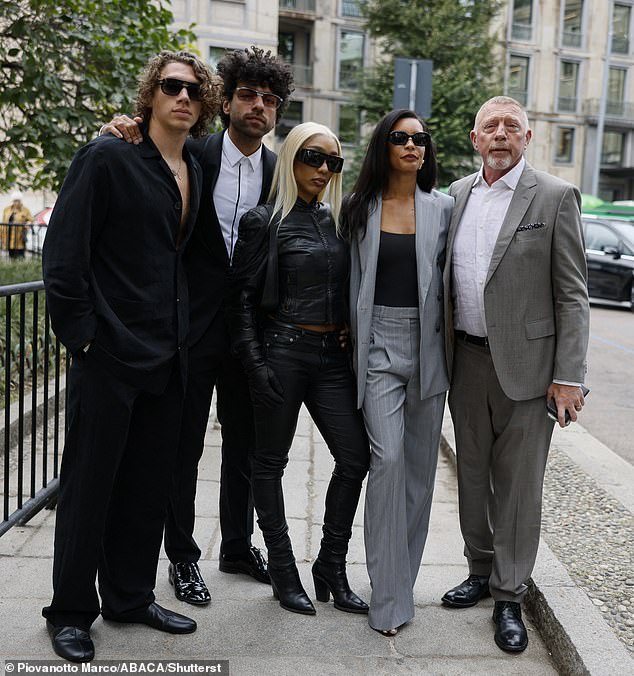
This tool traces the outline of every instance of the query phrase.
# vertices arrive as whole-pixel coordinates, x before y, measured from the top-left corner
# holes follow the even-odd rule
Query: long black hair
[[[342,207],[342,224],[345,233],[350,237],[358,231],[365,233],[368,214],[377,205],[379,196],[388,188],[390,170],[388,152],[388,135],[398,121],[404,118],[417,119],[428,133],[428,128],[424,121],[420,119],[414,111],[407,109],[399,109],[390,112],[378,122],[373,132],[356,182],[350,195],[345,198]],[[425,162],[417,174],[416,182],[422,191],[429,192],[435,186],[437,179],[437,165],[435,149],[431,140],[425,147]]]

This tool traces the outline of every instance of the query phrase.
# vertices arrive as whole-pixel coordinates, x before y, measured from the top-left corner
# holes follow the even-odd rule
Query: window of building
[[[577,108],[577,91],[579,75],[579,62],[565,61],[561,60],[560,65],[559,90],[558,101],[558,110],[565,112],[576,112]]]
[[[613,7],[612,34],[612,40],[611,51],[615,53],[629,54],[629,44],[631,13],[632,8],[630,5],[616,4]]]
[[[512,26],[511,31],[512,38],[520,40],[530,40],[532,37],[533,11],[533,0],[513,0]]]
[[[601,158],[601,165],[622,166],[623,162],[623,155],[625,140],[625,134],[620,132],[605,131],[603,135],[603,140]]]
[[[365,36],[362,32],[354,31],[350,31],[344,29],[340,31],[338,51],[338,87],[342,89],[348,89],[353,90],[358,88],[360,83],[360,77],[363,69]]]
[[[626,77],[626,69],[615,67],[609,67],[606,113],[609,115],[622,117],[624,113],[625,81]]]
[[[584,0],[566,0],[564,4],[562,24],[562,43],[564,46],[577,48],[582,46],[582,37]]]
[[[285,138],[292,128],[303,122],[303,101],[291,101],[287,109],[282,118],[277,125],[275,131],[275,135],[279,138]]]
[[[517,55],[511,55],[509,65],[508,94],[524,106],[526,106],[528,101],[528,84],[530,61],[529,57]]]
[[[560,163],[573,163],[575,128],[571,127],[558,127],[557,130],[556,153],[555,160]]]
[[[351,17],[361,17],[360,0],[341,0],[341,9],[340,11],[342,16]]]
[[[360,137],[360,114],[357,106],[350,104],[339,104],[339,138],[342,144],[358,144]]]
[[[226,53],[226,49],[221,47],[209,46],[208,63],[215,71],[219,61]]]
[[[280,32],[278,35],[278,56],[287,63],[293,63],[295,50],[295,34],[288,32]]]

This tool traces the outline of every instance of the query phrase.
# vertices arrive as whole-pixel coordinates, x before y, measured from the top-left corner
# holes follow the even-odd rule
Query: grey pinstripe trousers
[[[363,405],[363,411],[371,448],[371,460],[366,495],[364,523],[367,566],[372,588],[369,616],[369,625],[378,630],[396,628],[414,617],[413,587],[418,573],[427,536],[445,397],[445,393],[420,400],[420,328],[417,308],[400,308],[374,305],[366,387]]]

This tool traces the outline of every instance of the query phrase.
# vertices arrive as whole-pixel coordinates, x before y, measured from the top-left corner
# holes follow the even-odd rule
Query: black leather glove
[[[283,390],[276,375],[272,369],[265,365],[261,365],[247,373],[248,380],[252,403],[257,406],[261,405],[269,408],[280,405],[283,401]]]

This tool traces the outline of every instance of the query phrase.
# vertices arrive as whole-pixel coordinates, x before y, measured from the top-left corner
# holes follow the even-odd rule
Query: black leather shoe
[[[47,628],[51,637],[52,645],[54,652],[59,656],[67,660],[74,662],[88,662],[94,659],[95,654],[94,645],[88,631],[79,628],[74,626],[55,626],[47,621]]]
[[[316,611],[311,601],[307,595],[303,587],[295,564],[294,563],[284,568],[270,571],[274,599],[278,599],[281,607],[292,612],[308,615],[315,615]]]
[[[127,613],[123,616],[113,616],[102,613],[104,619],[117,622],[128,623],[137,623],[144,624],[158,630],[173,634],[184,634],[193,633],[197,627],[196,621],[173,611],[163,608],[155,602],[144,609],[130,613]]]
[[[202,577],[197,563],[181,562],[169,564],[168,573],[169,582],[174,586],[175,595],[177,599],[194,605],[205,605],[210,602],[211,597],[207,587]]]
[[[219,566],[219,570],[224,573],[249,575],[258,581],[266,584],[270,584],[270,579],[267,567],[267,562],[262,553],[258,548],[252,546],[244,556],[236,559],[229,559],[224,555],[220,555]]]
[[[335,608],[346,612],[362,614],[367,614],[370,607],[351,590],[347,579],[345,563],[324,563],[318,559],[313,563],[312,573],[317,601],[328,602],[332,593]]]
[[[448,591],[442,598],[443,605],[455,608],[466,608],[474,606],[482,599],[490,596],[488,581],[490,577],[471,574],[468,578],[459,585]]]
[[[526,629],[521,617],[521,608],[519,603],[507,601],[496,601],[494,606],[493,619],[496,625],[496,629],[494,637],[495,642],[500,649],[509,652],[521,652],[526,649],[528,642],[528,638]]]

